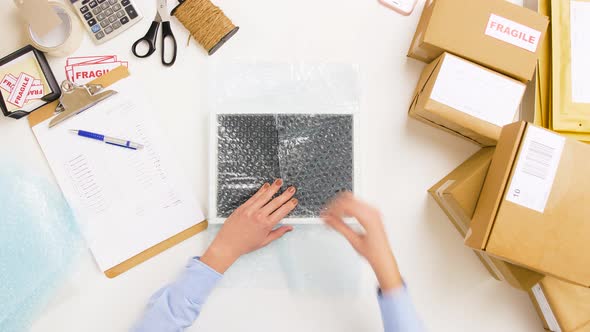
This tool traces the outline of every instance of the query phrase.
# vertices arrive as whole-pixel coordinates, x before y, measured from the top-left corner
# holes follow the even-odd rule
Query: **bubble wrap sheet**
[[[291,217],[317,218],[322,208],[337,192],[344,190],[353,191],[353,115],[271,114],[218,114],[217,216],[226,218],[240,205],[246,201],[265,182],[271,182],[276,178],[283,178],[285,190],[290,185],[296,186],[298,191],[296,196],[300,202],[297,208],[292,212]]]
[[[282,177],[285,183],[283,190],[292,185],[298,188],[296,196],[301,202],[286,221],[291,223],[308,222],[317,223],[322,206],[338,192],[344,190],[354,190],[358,172],[355,168],[354,149],[356,145],[354,131],[356,114],[359,110],[358,70],[354,65],[334,64],[304,64],[240,63],[214,66],[213,80],[210,86],[210,105],[213,112],[211,124],[211,166],[210,219],[212,223],[221,222],[252,195],[263,183]]]
[[[5,332],[27,331],[32,321],[51,297],[54,291],[67,276],[73,262],[83,249],[83,242],[72,213],[58,188],[43,179],[37,178],[31,171],[22,171],[19,166],[0,160],[0,241],[1,245],[0,256],[0,331]]]

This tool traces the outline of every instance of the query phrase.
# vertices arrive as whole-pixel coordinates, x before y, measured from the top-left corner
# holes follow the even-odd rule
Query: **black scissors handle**
[[[162,64],[166,66],[170,66],[174,64],[176,58],[177,52],[177,46],[176,41],[171,29],[170,22],[165,20],[162,24],[161,55]],[[173,50],[171,53],[166,53],[165,47],[166,39],[170,39]],[[166,59],[168,54],[170,54],[170,61],[167,62]]]
[[[146,35],[136,41],[132,46],[132,53],[136,56],[140,58],[144,58],[149,56],[154,53],[156,49],[155,45],[160,22],[153,21]],[[146,53],[142,54],[138,54],[136,50],[137,46],[144,43],[147,43],[148,48]]]

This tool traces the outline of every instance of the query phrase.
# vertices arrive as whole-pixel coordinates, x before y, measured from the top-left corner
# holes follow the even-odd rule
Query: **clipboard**
[[[176,234],[169,238],[118,264],[105,271],[104,274],[109,278],[113,278],[123,273],[140,264],[179,243],[205,230],[208,226],[207,220],[204,220],[181,232]],[[28,119],[30,128],[32,128],[54,116],[56,108],[59,102],[57,100],[46,105],[29,115]],[[129,76],[129,72],[126,67],[120,66],[89,83],[102,85],[105,88]],[[137,229],[137,233],[143,232],[141,229]]]

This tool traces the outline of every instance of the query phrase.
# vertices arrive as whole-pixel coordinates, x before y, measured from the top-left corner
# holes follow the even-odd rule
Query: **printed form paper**
[[[509,190],[506,194],[506,200],[511,202],[542,213],[544,212],[555,178],[565,143],[565,138],[557,134],[532,126],[528,126],[520,151],[516,167]]]
[[[525,89],[525,85],[505,77],[490,72],[476,65],[449,54],[445,57],[430,98],[455,109],[501,127],[514,122]]]
[[[105,271],[157,244],[197,224],[205,219],[197,201],[186,180],[180,176],[180,167],[167,153],[166,146],[156,125],[149,116],[153,112],[131,79],[127,77],[108,88],[119,92],[100,103],[53,128],[48,127],[49,119],[32,128],[62,190],[80,225],[89,246],[101,270]],[[133,141],[145,145],[144,149],[136,151],[106,144],[100,141],[84,138],[71,133],[69,129],[84,130]]]
[[[590,24],[590,2],[580,1],[571,1],[570,6],[570,34],[571,48],[570,52],[571,56],[571,75],[572,101],[575,103],[590,103],[590,44],[589,40]]]

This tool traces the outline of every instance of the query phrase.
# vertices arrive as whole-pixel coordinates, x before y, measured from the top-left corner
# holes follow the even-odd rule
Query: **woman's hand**
[[[367,260],[373,269],[377,277],[381,290],[386,291],[401,287],[403,283],[397,264],[389,243],[379,211],[373,207],[357,199],[350,193],[343,193],[337,197],[334,201],[329,204],[322,216],[326,223],[344,236],[351,244],[355,250]],[[346,217],[352,217],[356,218],[364,229],[364,233],[357,233],[342,221]]]
[[[220,273],[224,273],[239,257],[263,247],[293,230],[292,226],[281,226],[273,230],[273,228],[297,206],[298,200],[292,197],[296,191],[295,187],[290,187],[281,195],[273,199],[272,198],[279,190],[284,182],[280,179],[276,179],[272,185],[266,183],[247,201],[233,212],[225,222],[214,240],[200,260]]]

